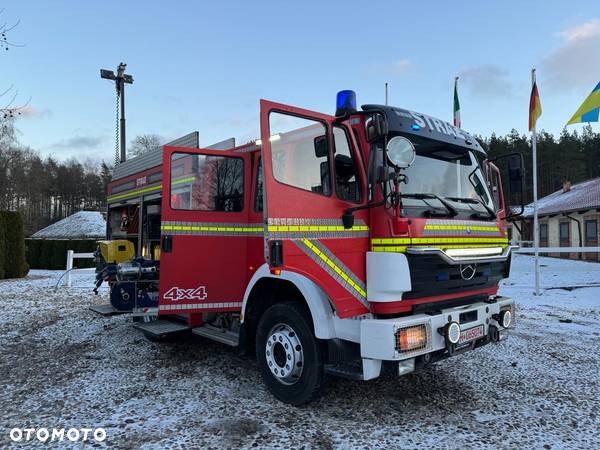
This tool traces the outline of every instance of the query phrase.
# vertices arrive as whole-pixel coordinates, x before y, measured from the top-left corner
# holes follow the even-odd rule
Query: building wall
[[[581,231],[581,245],[580,243],[578,223],[574,220],[569,219],[566,214],[560,214],[552,217],[548,216],[540,217],[540,224],[548,224],[548,237],[547,246],[552,247],[561,247],[560,232],[560,223],[567,223],[569,227],[569,238],[567,242],[562,245],[571,247],[588,246],[586,243],[586,237],[585,220],[596,220],[596,242],[599,242],[598,232],[600,228],[600,214],[595,210],[583,213],[570,213],[567,215],[580,221]],[[573,252],[568,254],[560,253],[549,254],[549,256],[576,259],[580,259],[600,261],[600,255],[596,253],[583,253]],[[598,243],[589,245],[598,246]]]
[[[547,242],[540,241],[540,246],[557,247],[561,247],[560,236],[560,223],[569,223],[569,240],[566,246],[573,247],[580,247],[578,224],[576,221],[569,219],[566,214],[559,214],[554,216],[540,216],[539,220],[540,226],[545,223],[548,227],[548,237]],[[582,213],[569,213],[568,215],[580,221],[582,237],[581,246],[600,246],[600,213],[596,209]],[[508,225],[509,229],[512,229],[512,241],[533,241],[533,235],[529,230],[533,230],[533,218],[517,222],[517,224],[523,232],[522,236],[513,224]],[[586,240],[586,220],[596,220],[596,243],[588,243]],[[549,256],[576,259],[580,259],[580,255],[577,251],[568,254],[560,253],[547,254]],[[600,262],[600,253],[581,253],[581,259]]]

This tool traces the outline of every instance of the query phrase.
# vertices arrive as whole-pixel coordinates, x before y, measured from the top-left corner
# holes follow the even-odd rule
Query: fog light
[[[503,310],[499,313],[498,322],[503,328],[507,328],[511,325],[512,321],[512,315],[511,311],[507,309],[508,310]]]
[[[428,343],[428,337],[427,328],[425,324],[399,329],[396,333],[396,350],[400,353],[406,353],[411,351],[425,349]]]
[[[459,323],[455,322],[450,322],[444,326],[444,335],[447,341],[451,344],[455,344],[459,343],[461,331]]]
[[[512,309],[502,309],[498,314],[494,314],[492,317],[500,326],[504,328],[508,328],[513,322],[513,314],[511,310]]]

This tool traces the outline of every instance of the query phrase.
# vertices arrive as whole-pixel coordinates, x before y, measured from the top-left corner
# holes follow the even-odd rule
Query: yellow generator
[[[114,240],[110,241],[98,241],[98,256],[101,256],[105,264],[118,264],[132,260],[135,256],[134,244],[130,241],[126,240]]]

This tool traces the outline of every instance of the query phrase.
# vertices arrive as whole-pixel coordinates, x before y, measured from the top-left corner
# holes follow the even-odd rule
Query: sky
[[[198,129],[201,147],[234,136],[240,144],[259,137],[259,98],[267,99],[326,113],[334,114],[336,92],[345,89],[356,90],[359,104],[384,103],[384,83],[389,82],[390,104],[452,121],[453,78],[458,75],[463,129],[486,136],[507,133],[513,128],[526,134],[532,66],[536,68],[543,113],[537,125],[557,135],[600,78],[600,4],[597,0],[561,1],[351,1],[157,1],[44,1],[10,0],[3,3],[0,23],[20,23],[9,34],[9,41],[21,45],[0,52],[0,92],[14,86],[4,100],[18,91],[17,106],[30,100],[16,124],[20,141],[47,157],[114,160],[115,137],[115,91],[113,82],[100,79],[99,68],[115,69],[122,60],[135,81],[126,88],[127,140],[139,134],[158,134],[165,142]]]

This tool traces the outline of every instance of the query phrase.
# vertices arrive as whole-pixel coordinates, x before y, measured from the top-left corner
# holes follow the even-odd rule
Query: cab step
[[[134,324],[134,327],[138,329],[151,338],[160,339],[189,331],[190,327],[186,324],[187,323],[162,319],[158,319],[150,322],[138,322]]]
[[[197,327],[192,329],[192,333],[233,347],[238,347],[239,343],[239,333],[238,333],[220,328],[207,324],[203,326]]]
[[[340,377],[353,380],[362,381],[364,380],[362,362],[359,360],[355,361],[343,363],[329,364],[325,364],[324,368],[325,372],[329,375]]]
[[[133,311],[127,310],[125,311],[116,309],[110,304],[106,304],[102,305],[94,305],[89,307],[90,310],[96,313],[105,317],[109,317],[111,316],[131,313]]]

